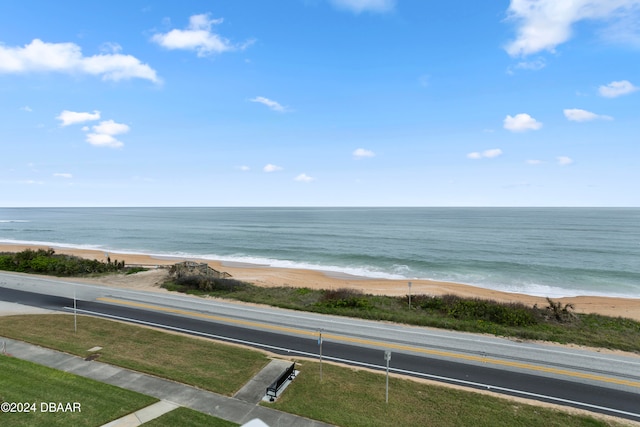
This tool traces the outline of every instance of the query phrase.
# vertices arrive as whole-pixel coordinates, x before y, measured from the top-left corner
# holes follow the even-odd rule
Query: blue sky
[[[411,0],[239,0],[156,2],[131,0],[126,2],[26,1],[0,3],[0,181],[2,188],[1,206],[640,206],[640,0],[518,0],[485,2],[466,0],[446,2]]]

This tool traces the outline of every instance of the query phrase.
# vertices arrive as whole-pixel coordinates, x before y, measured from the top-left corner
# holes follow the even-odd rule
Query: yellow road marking
[[[374,340],[350,337],[328,333],[323,333],[323,339],[352,343],[391,349],[400,350],[470,361],[548,373],[621,385],[640,388],[640,382],[608,377],[604,376],[524,363],[451,352],[383,342]],[[144,303],[129,301],[106,297],[98,297],[98,301],[182,315],[230,323],[245,326],[314,337],[319,334],[315,331],[266,324],[253,321],[243,320],[180,309],[165,307]]]

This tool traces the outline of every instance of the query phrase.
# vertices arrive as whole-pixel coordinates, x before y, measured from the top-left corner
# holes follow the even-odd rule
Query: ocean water
[[[332,271],[367,277],[405,279],[430,279],[463,283],[498,290],[554,297],[585,295],[619,296],[640,298],[640,209],[634,208],[206,208],[0,208],[0,243],[29,243],[104,250],[112,253],[125,252],[181,256],[287,267]]]

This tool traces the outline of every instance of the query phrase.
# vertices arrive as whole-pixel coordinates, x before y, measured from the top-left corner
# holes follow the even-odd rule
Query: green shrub
[[[6,253],[0,254],[0,270],[30,273],[47,274],[59,276],[68,276],[92,274],[122,271],[126,269],[124,261],[111,263],[111,262],[106,263],[96,260],[91,260],[69,255],[56,254],[54,250],[49,248],[36,250],[28,249],[15,253]]]
[[[445,295],[441,297],[421,295],[414,299],[416,307],[420,308],[427,311],[435,311],[453,318],[463,320],[480,320],[506,326],[525,326],[534,325],[539,322],[540,315],[535,308],[531,308],[519,303],[499,303],[493,300],[473,299],[463,298],[453,295]]]
[[[370,301],[367,296],[356,290],[344,288],[334,290],[324,290],[321,298],[317,305],[329,308],[339,308],[362,309],[366,310],[372,308]]]
[[[206,292],[234,292],[246,289],[249,285],[246,283],[233,279],[216,278],[199,275],[184,275],[173,279],[174,284],[185,289],[196,290]]]

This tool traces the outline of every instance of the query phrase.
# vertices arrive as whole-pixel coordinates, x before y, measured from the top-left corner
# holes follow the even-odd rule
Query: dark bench
[[[290,367],[281,374],[280,377],[275,380],[266,390],[266,394],[269,398],[272,403],[277,396],[277,394],[281,387],[289,380],[293,380],[295,376],[295,362]]]

